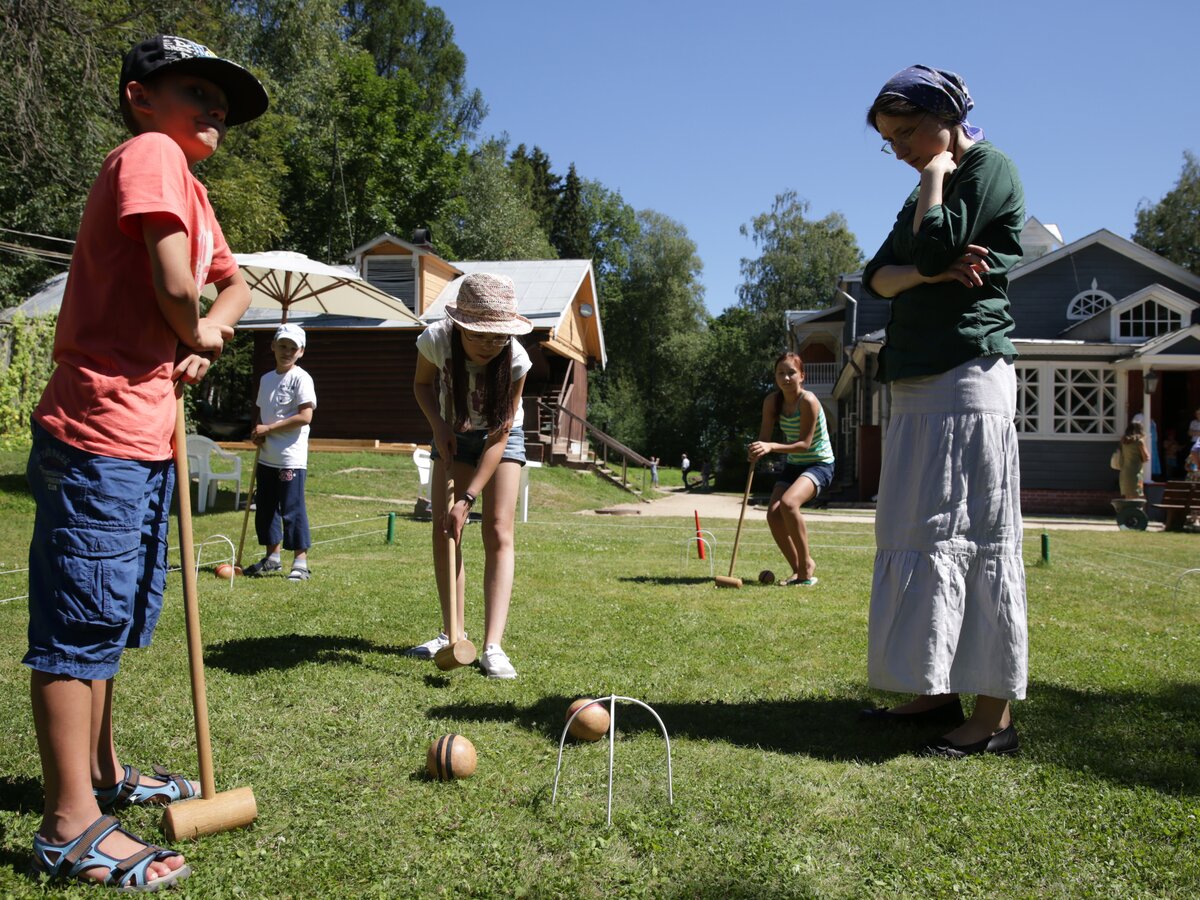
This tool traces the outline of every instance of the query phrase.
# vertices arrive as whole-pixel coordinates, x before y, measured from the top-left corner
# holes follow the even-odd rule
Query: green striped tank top
[[[828,431],[823,407],[818,401],[817,416],[812,440],[809,450],[787,454],[786,463],[808,465],[819,463],[834,463],[834,457]],[[801,416],[799,411],[792,415],[786,415],[781,412],[779,416],[779,425],[788,443],[794,443],[801,438]],[[802,392],[801,399],[805,396]]]

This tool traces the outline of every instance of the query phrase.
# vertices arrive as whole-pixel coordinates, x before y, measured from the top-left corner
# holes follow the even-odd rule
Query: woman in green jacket
[[[869,621],[869,679],[874,688],[920,695],[893,708],[863,711],[868,720],[951,729],[923,747],[925,753],[956,758],[982,753],[1009,754],[1019,749],[1009,701],[1024,698],[1027,674],[1026,592],[1022,562],[1018,448],[1014,422],[1016,389],[1007,287],[1009,271],[1021,258],[1019,236],[1025,220],[1023,190],[1014,164],[966,120],[973,103],[962,79],[954,73],[916,65],[898,73],[886,83],[868,112],[868,122],[884,139],[883,149],[919,173],[919,182],[902,207],[891,232],[864,271],[863,284],[876,295],[891,300],[891,316],[880,360],[880,379],[890,385],[890,409],[876,518],[877,549]],[[959,693],[978,694],[970,719],[964,719]]]

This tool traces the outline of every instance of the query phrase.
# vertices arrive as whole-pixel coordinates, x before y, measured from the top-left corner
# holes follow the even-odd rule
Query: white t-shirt
[[[439,395],[439,409],[443,418],[449,423],[448,411],[452,406],[450,390],[452,364],[451,357],[451,335],[454,323],[448,318],[434,323],[425,329],[417,340],[417,350],[438,369],[439,377],[435,385]],[[468,378],[467,395],[470,412],[470,424],[473,429],[487,429],[488,425],[483,413],[485,394],[483,385],[479,384],[478,377],[487,368],[473,363],[467,358],[465,365]],[[531,370],[532,364],[527,352],[518,340],[514,338],[509,340],[512,348],[511,378],[514,384]],[[514,427],[522,427],[524,418],[522,401],[518,399],[515,416],[513,421]]]
[[[262,376],[256,401],[263,424],[271,424],[288,418],[298,413],[301,405],[310,404],[316,408],[316,394],[312,377],[298,366],[293,366],[288,372],[281,374],[272,370]],[[309,424],[300,428],[274,432],[267,435],[259,457],[261,463],[277,468],[307,468]]]

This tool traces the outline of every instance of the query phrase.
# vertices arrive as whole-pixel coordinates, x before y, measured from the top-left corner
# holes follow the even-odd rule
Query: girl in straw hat
[[[532,331],[532,322],[517,314],[514,283],[507,277],[477,272],[462,278],[456,300],[445,307],[446,318],[429,326],[417,339],[418,357],[413,392],[433,431],[433,485],[454,479],[455,503],[447,510],[445,492],[432,489],[433,551],[443,622],[449,622],[449,602],[457,603],[457,622],[463,622],[465,573],[461,553],[457,580],[458,596],[450,599],[447,574],[448,534],[460,541],[465,522],[478,497],[483,494],[483,511],[485,631],[481,668],[489,678],[512,679],[517,674],[501,645],[510,603],[514,569],[514,519],[521,467],[526,463],[521,392],[532,361],[516,337]],[[450,642],[445,629],[438,636],[407,651],[412,655],[429,659]]]

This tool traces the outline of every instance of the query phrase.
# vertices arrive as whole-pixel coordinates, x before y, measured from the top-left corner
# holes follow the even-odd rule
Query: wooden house
[[[538,443],[539,434],[569,434],[571,415],[586,418],[589,370],[607,362],[593,270],[589,260],[477,261],[448,262],[434,253],[425,233],[418,231],[409,242],[385,233],[352,251],[354,266],[367,281],[402,300],[425,325],[442,317],[445,303],[456,296],[461,276],[483,271],[510,276],[516,286],[519,312],[534,322],[534,331],[520,339],[530,355],[534,367],[526,380],[524,401],[527,448],[532,459],[549,458],[552,447]],[[320,407],[311,429],[314,438],[425,442],[430,439],[428,426],[413,397],[412,384],[416,363],[416,339],[424,325],[387,320],[296,314],[289,319],[303,325],[310,336],[302,366],[314,376]],[[261,373],[274,364],[268,343],[279,316],[248,315],[240,327],[256,330],[255,371]],[[556,431],[547,419],[558,419]]]
[[[1132,416],[1140,412],[1157,423],[1160,455],[1171,431],[1183,441],[1194,410],[1200,406],[1200,277],[1110,231],[1100,230],[1067,245],[1054,227],[1030,218],[1021,236],[1026,258],[1010,274],[1010,299],[1015,328],[1010,336],[1017,350],[1018,403],[1016,420],[1020,447],[1023,509],[1030,512],[1108,514],[1118,487],[1108,457]],[[891,306],[864,288],[860,273],[842,276],[829,309],[788,312],[789,343],[817,364],[809,386],[822,398],[834,434],[842,496],[866,501],[876,493],[889,416],[889,391],[874,378]],[[837,370],[831,377],[815,358],[834,350]]]

